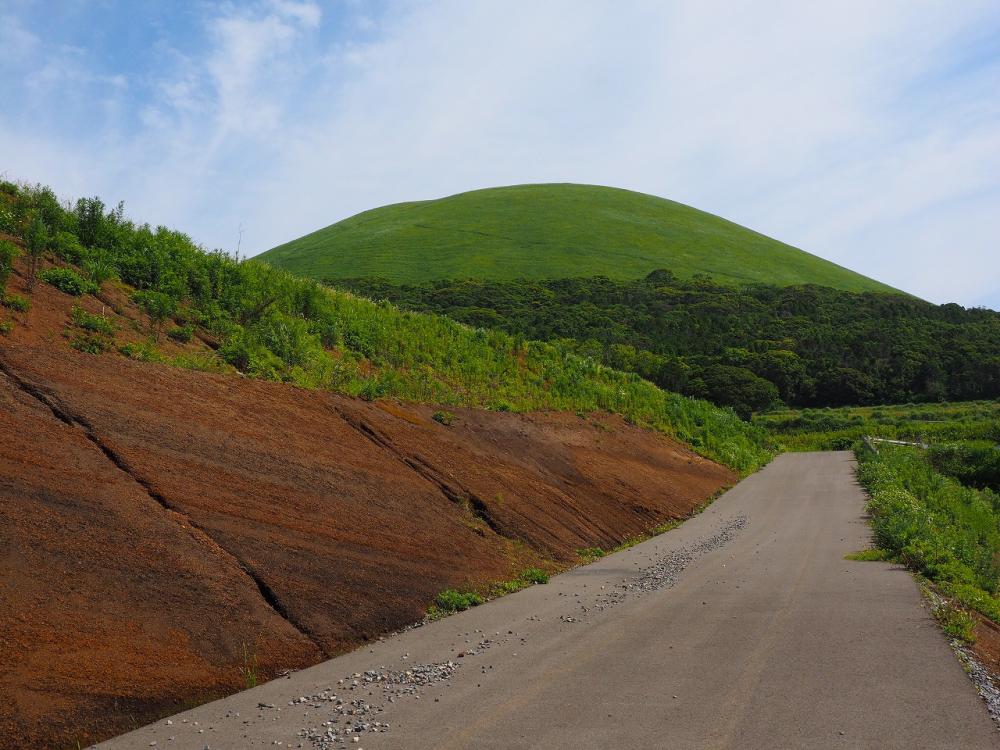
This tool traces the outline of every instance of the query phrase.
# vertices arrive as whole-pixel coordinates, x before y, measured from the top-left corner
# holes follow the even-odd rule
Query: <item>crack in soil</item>
[[[270,609],[316,646],[327,659],[331,654],[314,634],[294,619],[269,585],[259,576],[255,570],[238,556],[218,543],[206,530],[159,492],[146,480],[137,474],[128,462],[98,435],[92,424],[83,416],[70,411],[55,397],[20,377],[6,360],[0,357],[0,372],[23,392],[48,408],[56,419],[81,433],[90,442],[121,472],[133,482],[141,487],[145,494],[166,511],[176,522],[187,530],[197,539],[228,559],[253,582],[259,594]]]
[[[367,423],[333,405],[332,410],[347,424],[377,446],[389,453],[419,476],[432,484],[450,501],[466,509],[476,519],[484,523],[498,536],[513,541],[519,541],[516,537],[509,535],[490,513],[487,505],[480,497],[460,485],[458,491],[440,476],[440,472],[422,457],[406,454]]]

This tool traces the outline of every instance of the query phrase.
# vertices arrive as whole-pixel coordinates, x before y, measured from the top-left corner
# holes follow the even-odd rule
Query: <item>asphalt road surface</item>
[[[994,748],[999,736],[972,684],[928,612],[910,574],[888,563],[846,561],[843,555],[870,546],[861,490],[854,480],[851,453],[784,454],[677,529],[516,594],[390,638],[368,647],[101,744],[101,748],[210,748],[216,750],[265,747],[377,750],[384,748],[909,748]]]

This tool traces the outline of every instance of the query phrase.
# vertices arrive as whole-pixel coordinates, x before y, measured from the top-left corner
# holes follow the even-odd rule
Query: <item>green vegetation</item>
[[[637,424],[662,431],[692,445],[698,451],[745,474],[768,460],[772,452],[765,432],[740,420],[732,411],[661,390],[633,373],[622,373],[592,361],[559,344],[537,342],[503,332],[472,328],[438,316],[401,311],[388,303],[375,303],[333,290],[262,263],[238,261],[221,252],[204,252],[180,232],[135,224],[125,218],[122,205],[108,212],[99,198],[83,199],[64,207],[47,188],[7,185],[0,192],[0,215],[12,217],[3,229],[16,234],[36,218],[45,217],[46,234],[71,235],[78,241],[61,243],[83,262],[97,258],[113,266],[113,275],[137,291],[134,299],[160,323],[179,317],[221,342],[218,353],[221,361],[247,374],[313,388],[325,388],[367,398],[389,397],[442,405],[519,410],[613,411]]]
[[[9,321],[0,321],[0,335],[6,335],[10,333],[13,329],[13,323]]]
[[[41,271],[38,275],[42,280],[67,294],[74,296],[97,292],[97,286],[69,268],[52,268]]]
[[[495,582],[486,588],[486,596],[476,591],[460,591],[453,589],[448,589],[438,594],[433,605],[428,610],[428,617],[433,619],[482,604],[487,598],[494,598],[517,592],[532,585],[549,583],[549,574],[540,569],[532,567],[526,569],[513,579]]]
[[[27,312],[30,308],[30,301],[25,297],[13,294],[6,294],[0,301],[4,306],[16,312]]]
[[[870,495],[869,506],[876,546],[927,578],[946,595],[996,621],[1000,620],[1000,495],[988,489],[971,488],[936,471],[925,451],[914,448],[885,446],[876,454],[866,450],[859,451],[859,479]],[[957,616],[948,615],[949,627],[960,627]]]
[[[857,293],[813,286],[724,286],[703,277],[683,281],[668,271],[658,270],[639,280],[617,281],[602,277],[535,281],[438,281],[399,286],[380,280],[349,279],[338,283],[372,299],[386,299],[407,309],[443,314],[470,325],[494,328],[531,339],[553,341],[614,368],[635,373],[665,389],[731,406],[744,416],[782,404],[808,407],[992,398],[1000,397],[1000,312],[932,304],[900,294]]]
[[[658,268],[669,268],[684,278],[701,272],[728,284],[759,282],[781,285],[811,283],[857,291],[892,291],[890,287],[716,216],[662,198],[613,188],[570,184],[508,186],[470,192],[432,201],[403,203],[370,210],[273,249],[259,258],[295,273],[323,280],[380,276],[397,283],[470,278],[495,280],[561,278],[603,275],[619,279],[636,279]]]
[[[432,416],[433,420],[445,426],[450,426],[453,422],[454,418],[454,414],[446,411],[435,411]]]
[[[4,299],[4,291],[7,281],[13,270],[13,263],[18,254],[17,247],[9,241],[5,240],[0,240],[0,299]]]
[[[78,327],[91,332],[103,334],[107,336],[114,336],[115,328],[111,321],[102,316],[92,314],[75,304],[71,311],[71,321]]]
[[[545,584],[549,582],[549,575],[540,569],[536,568],[528,568],[520,575],[519,580],[527,584]]]
[[[845,560],[858,561],[889,561],[893,559],[892,554],[887,550],[874,548],[863,550],[845,555]]]
[[[970,644],[975,642],[974,628],[976,623],[975,618],[964,609],[950,601],[945,600],[933,608],[934,617],[938,620],[946,634]]]
[[[464,610],[480,605],[485,601],[482,596],[474,592],[462,592],[452,589],[448,589],[438,594],[434,603],[427,614],[432,617]]]
[[[953,477],[965,485],[981,489],[987,488],[1000,493],[1000,443],[995,439],[991,441],[971,441],[930,446],[929,459],[936,470],[941,473]],[[1000,433],[1000,424],[993,432]]]
[[[770,433],[785,450],[841,450],[856,447],[865,436],[933,444],[936,451],[939,444],[960,441],[1000,441],[1000,400],[952,403],[888,405],[858,408],[787,410],[756,415],[754,424]]]
[[[190,324],[173,328],[167,332],[168,337],[178,343],[183,344],[189,343],[193,339],[194,329]]]
[[[599,547],[589,547],[587,548],[582,548],[577,550],[577,554],[585,564],[604,557],[607,553],[606,551]]]
[[[244,682],[246,690],[257,686],[260,678],[258,660],[256,652],[251,652],[249,646],[244,642],[242,645],[242,663],[240,669],[240,674]]]

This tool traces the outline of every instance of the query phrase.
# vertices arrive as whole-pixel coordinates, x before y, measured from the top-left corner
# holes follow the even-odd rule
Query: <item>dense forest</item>
[[[813,285],[781,287],[756,284],[737,288],[717,284],[705,275],[683,280],[663,269],[636,281],[616,281],[601,277],[530,281],[493,282],[472,280],[427,282],[419,285],[395,285],[380,279],[329,280],[371,298],[388,300],[408,309],[441,313],[471,325],[496,328],[531,339],[559,340],[576,351],[619,369],[634,372],[664,388],[731,406],[744,416],[784,403],[796,406],[831,406],[997,398],[1000,394],[1000,313],[948,304],[938,306],[901,294],[847,292]]]

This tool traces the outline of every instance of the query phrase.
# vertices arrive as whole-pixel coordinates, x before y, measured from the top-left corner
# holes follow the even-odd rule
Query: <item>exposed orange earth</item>
[[[226,374],[210,374],[72,350],[63,334],[73,303],[117,320],[119,342],[144,339],[146,323],[123,292],[106,283],[100,296],[75,299],[39,282],[28,313],[2,313],[15,324],[0,345],[0,747],[78,747],[246,685],[243,668],[255,665],[262,679],[317,662],[420,619],[438,592],[450,587],[476,587],[513,577],[529,565],[554,570],[576,563],[580,547],[611,547],[670,518],[682,517],[737,477],[664,436],[634,427],[609,414],[515,414],[456,409],[450,426],[435,423],[431,406],[359,400]],[[183,347],[163,339],[162,351],[206,349],[212,343],[196,339]],[[7,289],[24,295],[23,268],[18,268]]]

